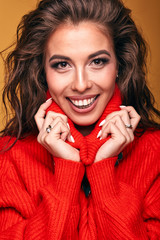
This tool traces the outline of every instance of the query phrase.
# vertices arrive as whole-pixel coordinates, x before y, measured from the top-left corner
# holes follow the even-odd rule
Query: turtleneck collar
[[[97,151],[104,142],[108,140],[108,138],[102,140],[98,139],[97,140],[97,135],[101,128],[99,125],[106,117],[109,114],[114,111],[116,111],[120,110],[119,106],[121,105],[121,95],[117,85],[115,85],[115,89],[114,93],[112,97],[108,103],[103,113],[97,122],[94,129],[93,130],[89,135],[85,136],[82,135],[75,127],[69,116],[70,115],[67,115],[71,133],[76,143],[72,143],[68,142],[67,143],[80,150],[80,154],[82,162],[86,165],[92,164],[95,158],[96,153]],[[52,111],[66,115],[60,107],[53,101],[51,105],[47,110],[47,112]],[[47,99],[51,97],[51,96],[48,90],[47,95]]]

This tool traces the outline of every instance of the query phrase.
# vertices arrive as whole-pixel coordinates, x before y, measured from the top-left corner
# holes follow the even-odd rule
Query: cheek
[[[55,96],[56,95],[62,94],[60,93],[62,92],[64,87],[63,88],[63,83],[60,82],[63,82],[59,80],[61,80],[57,74],[54,71],[50,70],[52,71],[46,71],[46,79],[49,91],[51,91],[49,92]]]
[[[111,67],[112,68],[106,68],[101,71],[97,72],[97,74],[93,74],[93,78],[91,78],[95,80],[94,81],[97,85],[103,89],[107,90],[108,89],[114,86],[116,79],[117,72],[116,69]]]

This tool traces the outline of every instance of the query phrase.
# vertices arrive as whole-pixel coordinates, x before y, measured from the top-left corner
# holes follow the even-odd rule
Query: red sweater
[[[75,140],[74,146],[80,149],[81,162],[75,162],[68,160],[58,158],[54,158],[37,142],[36,137],[32,136],[17,142],[12,149],[0,155],[0,239],[17,240],[42,240],[46,239],[51,240],[91,240],[138,239],[152,239],[156,240],[160,239],[160,166],[159,162],[160,154],[160,131],[146,132],[140,137],[135,137],[134,142],[129,145],[123,152],[123,158],[116,167],[115,164],[117,157],[105,159],[97,163],[93,163],[97,150],[105,140],[100,141],[96,137],[100,129],[99,124],[105,117],[109,113],[118,109],[121,102],[119,93],[117,89],[98,122],[95,128],[90,135],[83,137],[74,127],[74,125],[69,118],[71,133]],[[86,197],[81,187],[82,180],[85,172],[89,182],[91,191],[90,195]],[[57,112],[62,112],[54,102],[50,108]],[[4,141],[2,138],[0,144]]]

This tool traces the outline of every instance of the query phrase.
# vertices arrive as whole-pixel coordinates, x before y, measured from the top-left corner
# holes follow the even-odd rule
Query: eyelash
[[[54,63],[51,65],[52,68],[57,69],[63,69],[62,65],[61,67],[59,66],[64,63],[67,65],[69,64],[65,61],[59,61]],[[65,67],[64,66],[64,68],[65,68]]]
[[[98,58],[94,59],[91,63],[93,63],[94,61],[95,65],[97,65],[102,66],[108,63],[109,61],[109,59],[107,58]],[[97,64],[96,61],[100,62],[100,64]]]
[[[58,61],[56,62],[52,64],[51,63],[51,68],[56,69],[61,69],[59,70],[64,69],[66,69],[64,68],[68,65],[71,66],[67,63],[69,62],[63,61]],[[93,59],[90,64],[94,63],[96,65],[100,67],[108,63],[109,61],[109,59],[107,58],[95,58],[97,59]],[[100,64],[98,63],[97,65],[96,61],[100,62]],[[62,64],[65,64],[65,66],[62,66]]]

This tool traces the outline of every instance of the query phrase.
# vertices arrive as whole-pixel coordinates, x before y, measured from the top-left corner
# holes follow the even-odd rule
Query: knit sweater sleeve
[[[155,175],[151,173],[153,180],[149,185],[149,189],[147,189],[143,197],[142,193],[137,190],[132,184],[124,182],[117,177],[117,167],[115,167],[115,162],[116,158],[109,158],[99,162],[87,167],[87,176],[90,183],[91,188],[91,192],[95,213],[95,218],[97,229],[98,239],[124,239],[128,240],[132,239],[159,239],[160,235],[160,178],[155,173]],[[151,158],[157,159],[159,154],[155,152],[151,154]],[[128,178],[131,173],[127,173]],[[143,174],[141,177],[144,178]]]
[[[78,235],[77,231],[77,227],[79,219],[79,195],[81,183],[84,173],[84,168],[82,164],[58,158],[54,158],[55,166],[55,172],[50,177],[48,183],[40,187],[36,193],[31,193],[27,188],[27,182],[24,184],[24,180],[18,171],[19,171],[12,158],[8,156],[10,154],[4,154],[0,156],[0,239],[17,240],[24,239],[29,240],[34,239],[38,240],[47,239],[47,240],[54,239],[54,240],[61,239],[66,240],[68,235],[72,237],[68,238],[76,240]],[[33,186],[35,183],[32,177],[37,170],[35,165],[29,173],[26,173],[30,175],[27,177],[28,181],[33,181]],[[48,170],[46,165],[46,169],[42,169],[41,175],[39,172],[39,182],[43,182],[44,172]],[[26,168],[24,168],[23,170],[25,175]]]

